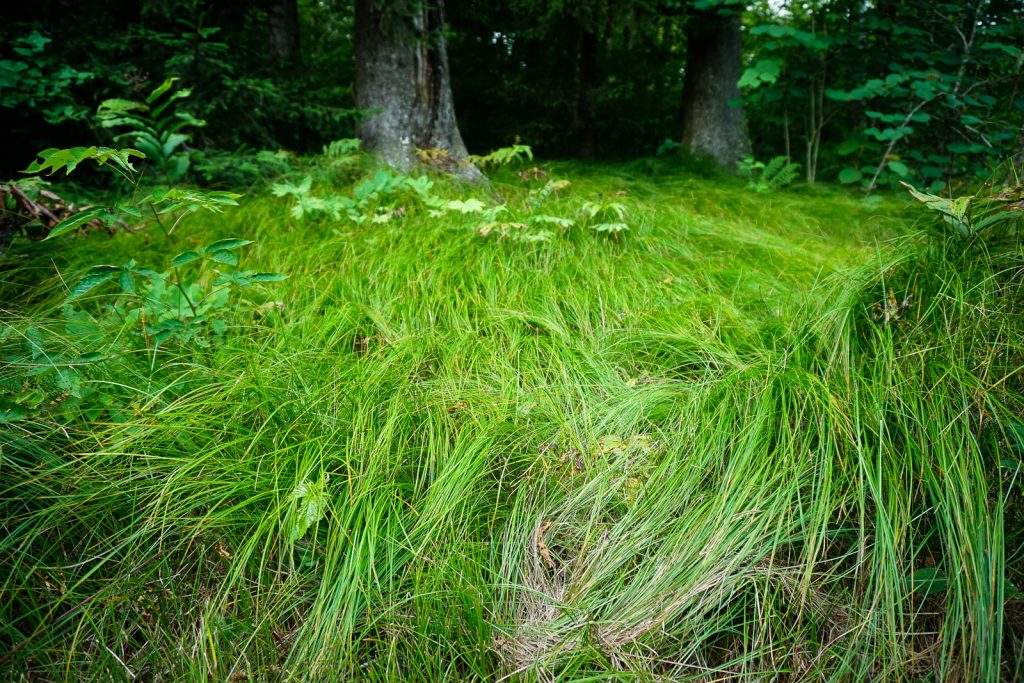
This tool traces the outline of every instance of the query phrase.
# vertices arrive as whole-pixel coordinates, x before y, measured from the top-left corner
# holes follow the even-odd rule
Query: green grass
[[[108,410],[66,421],[41,412],[0,426],[0,671],[29,680],[525,680],[529,681],[780,680],[1009,680],[1021,674],[1020,445],[1013,436],[1024,406],[1024,252],[1015,232],[968,244],[932,236],[923,212],[895,198],[873,207],[825,189],[753,195],[728,182],[644,173],[642,166],[553,167],[574,183],[543,210],[565,214],[587,200],[624,191],[631,230],[613,237],[577,227],[536,244],[477,234],[472,214],[432,218],[419,209],[382,226],[294,221],[286,201],[253,195],[232,213],[191,218],[170,242],[156,233],[67,239],[17,248],[4,268],[4,317],[3,352],[10,358],[34,329],[48,349],[88,351],[60,315],[63,282],[96,262],[163,263],[167,256],[223,235],[254,239],[246,266],[291,274],[288,281],[247,293],[225,338],[209,348],[132,349],[126,331],[110,324],[100,346],[110,360],[89,366],[85,382],[119,398]],[[890,289],[910,305],[888,324],[875,319]],[[526,192],[511,174],[490,188],[515,206]],[[30,382],[29,369],[11,361],[2,372],[6,383]],[[301,539],[293,533],[303,512],[315,523]],[[104,296],[82,306],[98,317]]]

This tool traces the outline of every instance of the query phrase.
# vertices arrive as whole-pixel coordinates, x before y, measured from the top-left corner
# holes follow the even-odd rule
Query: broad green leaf
[[[850,167],[846,167],[839,173],[839,181],[844,184],[851,184],[859,181],[863,178],[863,174],[855,168]]]
[[[738,83],[738,87],[743,88],[756,88],[763,84],[768,84],[775,83],[778,79],[784,64],[781,59],[770,58],[760,60],[744,71]]]
[[[121,291],[127,294],[136,294],[136,287],[133,275],[131,271],[123,268],[119,276]]]
[[[849,101],[860,98],[856,97],[853,93],[835,89],[826,89],[824,94],[828,98],[837,101]]]
[[[199,253],[195,251],[189,251],[178,254],[174,257],[171,264],[173,268],[181,267],[201,258]]]
[[[226,238],[224,239],[218,240],[206,246],[204,249],[207,253],[211,252],[237,249],[252,244],[252,240],[247,240],[236,238]]]
[[[52,39],[41,35],[38,30],[35,30],[26,37],[18,38],[17,43],[23,43],[30,46],[32,52],[39,52],[43,51],[46,44],[52,42]]]
[[[0,405],[0,423],[9,423],[24,419],[29,413],[25,408],[15,405]]]
[[[93,147],[77,147],[65,149],[49,148],[39,153],[37,160],[33,161],[22,173],[42,173],[48,171],[47,175],[51,175],[58,170],[63,169],[69,174],[83,161],[91,159],[102,165],[110,161],[128,170],[135,170],[130,161],[131,157],[145,158],[145,154],[133,148],[115,149],[91,146]]]
[[[114,278],[114,277],[122,271],[119,267],[102,265],[93,267],[88,274],[73,288],[65,299],[65,303],[72,301],[86,294],[95,288]]]
[[[890,161],[887,165],[890,170],[898,175],[898,176],[905,177],[909,174],[909,170],[907,166],[903,163],[899,161]]]
[[[227,265],[236,266],[238,265],[239,260],[237,255],[231,251],[225,250],[220,250],[207,253],[209,259],[215,262]]]
[[[310,528],[319,522],[326,512],[329,501],[326,488],[326,479],[322,479],[316,483],[303,481],[297,485],[290,495],[292,506],[285,521],[288,537],[291,542],[297,541],[304,537]]]
[[[190,139],[189,135],[178,133],[174,133],[167,136],[166,140],[164,140],[161,149],[161,153],[164,158],[168,158],[172,156],[176,150]]]
[[[132,120],[144,121],[144,119],[136,118],[132,112],[146,112],[149,108],[143,103],[125,99],[113,98],[102,101],[97,110],[97,115],[101,120],[101,124],[105,127],[111,127],[116,125],[120,125],[118,118],[126,114],[132,115]]]
[[[70,232],[108,213],[107,207],[93,207],[79,212],[59,223],[54,227],[44,239],[47,240]]]

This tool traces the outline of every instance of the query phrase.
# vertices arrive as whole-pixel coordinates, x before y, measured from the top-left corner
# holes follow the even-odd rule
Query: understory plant
[[[154,368],[160,348],[170,345],[182,348],[208,348],[224,336],[229,316],[237,306],[235,292],[256,285],[284,280],[283,274],[239,270],[239,252],[252,241],[226,237],[169,258],[163,269],[140,265],[134,257],[119,265],[104,263],[91,266],[77,282],[70,284],[60,307],[66,333],[77,350],[69,356],[67,351],[51,352],[41,330],[26,330],[20,353],[7,358],[14,368],[23,368],[22,382],[11,398],[0,403],[0,419],[5,422],[25,419],[41,411],[68,419],[113,407],[112,393],[88,388],[81,377],[83,369],[124,353],[144,352]],[[83,147],[44,150],[25,172],[53,174],[63,169],[68,175],[79,165],[88,161],[115,170],[131,190],[107,204],[83,208],[50,228],[45,240],[100,227],[137,232],[155,224],[169,240],[183,217],[200,210],[215,212],[237,205],[238,194],[170,187],[142,188],[132,158],[145,159],[143,152],[130,148]]]
[[[271,187],[274,196],[292,198],[291,215],[298,220],[347,220],[356,224],[384,224],[406,217],[410,212],[423,210],[430,218],[461,217],[482,236],[509,237],[522,242],[544,242],[576,225],[601,233],[619,233],[629,229],[627,207],[615,198],[599,198],[584,203],[571,215],[552,215],[541,210],[547,203],[572,183],[562,179],[547,179],[544,185],[530,189],[525,202],[514,205],[505,201],[484,201],[476,197],[446,198],[439,190],[438,182],[427,175],[408,175],[389,169],[379,168],[357,181],[349,195],[314,191],[314,174],[307,174],[298,182],[281,181]],[[324,147],[324,157],[330,166],[356,167],[358,145],[342,140]],[[497,150],[476,160],[484,159],[486,164],[505,166],[525,158],[533,159],[529,146],[517,145]],[[419,150],[420,161],[429,169],[444,170],[448,157],[440,150]],[[547,178],[547,173],[535,167],[516,174],[529,185],[534,180]]]
[[[738,169],[741,175],[748,180],[747,188],[760,193],[775,191],[791,184],[797,179],[799,171],[799,164],[789,162],[785,156],[777,156],[773,158],[766,164],[749,155],[738,163]]]
[[[167,183],[176,183],[184,177],[190,167],[190,154],[186,146],[192,136],[184,130],[206,126],[205,122],[187,112],[178,110],[178,102],[191,94],[191,89],[175,87],[178,77],[169,77],[148,94],[143,101],[120,99],[108,99],[101,103],[97,112],[97,119],[102,127],[124,130],[113,138],[117,142],[126,142],[141,151],[161,175],[162,180]]]

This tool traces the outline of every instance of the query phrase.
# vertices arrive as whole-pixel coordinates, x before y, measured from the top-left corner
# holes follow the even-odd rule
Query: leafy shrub
[[[622,203],[609,200],[584,202],[579,211],[584,218],[585,225],[597,232],[610,233],[618,233],[628,230],[630,226],[626,223],[627,209]]]
[[[1024,185],[1019,184],[994,191],[990,189],[980,194],[947,198],[920,191],[907,183],[902,183],[913,197],[931,210],[939,213],[944,224],[950,228],[951,235],[968,238],[975,237],[987,231],[1011,228],[1020,224],[1022,220],[1021,214],[1024,209]]]
[[[45,46],[53,40],[34,31],[27,36],[13,40],[13,50],[23,59],[13,60],[0,60],[0,107],[27,110],[42,116],[47,123],[55,124],[70,120],[81,120],[87,117],[89,109],[77,103],[71,92],[72,88],[93,79],[95,75],[91,72],[78,70],[67,65],[56,64],[45,52]]]
[[[189,169],[190,162],[189,153],[185,146],[191,135],[182,132],[185,128],[206,126],[205,122],[185,112],[177,111],[176,101],[189,97],[191,89],[173,89],[177,77],[167,79],[150,93],[143,102],[121,99],[107,99],[99,107],[97,116],[101,126],[108,128],[128,129],[124,132],[115,136],[115,141],[127,141],[143,152],[160,171],[166,182],[175,182],[181,179]]]
[[[437,211],[444,208],[443,201],[431,193],[433,182],[425,176],[413,177],[382,168],[353,187],[351,197],[334,193],[319,195],[313,193],[313,175],[307,175],[298,183],[283,181],[272,186],[271,191],[277,197],[294,197],[291,215],[297,219],[316,219],[328,217],[334,220],[345,218],[356,223],[372,222],[383,223],[404,212],[404,207],[398,205],[403,200],[417,201]]]
[[[124,352],[145,350],[155,365],[158,348],[172,344],[206,347],[226,333],[226,318],[237,306],[231,293],[251,286],[284,280],[283,274],[238,270],[240,250],[252,243],[248,240],[227,237],[172,257],[163,271],[139,265],[135,259],[119,265],[95,264],[68,291],[61,308],[67,335],[76,340],[76,353],[50,351],[42,333],[26,334],[22,354],[8,359],[24,372],[14,374],[18,389],[11,400],[0,401],[0,421],[19,420],[44,412],[65,420],[114,408],[112,393],[87,390],[82,374],[88,367]],[[82,147],[44,150],[25,172],[52,174],[61,170],[70,173],[86,160],[116,170],[132,185],[132,192],[105,205],[78,211],[53,227],[46,240],[73,233],[94,222],[114,227],[132,222],[138,231],[155,222],[169,238],[183,216],[199,210],[219,211],[237,204],[238,194],[162,187],[146,192],[139,187],[141,175],[134,167],[132,158],[146,158],[142,152],[129,148]]]

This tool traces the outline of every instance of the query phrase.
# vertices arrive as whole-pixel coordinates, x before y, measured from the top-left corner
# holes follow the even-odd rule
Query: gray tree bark
[[[484,178],[475,167],[467,163],[467,151],[457,125],[451,89],[444,33],[444,0],[357,0],[355,22],[356,46],[356,106],[374,112],[360,124],[357,132],[367,150],[378,154],[386,164],[408,172],[417,162],[415,150],[434,148],[446,150],[455,164],[451,171],[470,182]]]
[[[269,39],[272,54],[278,59],[288,61],[293,60],[299,53],[299,26],[297,0],[273,0],[268,9]]]
[[[697,11],[690,17],[687,32],[688,47],[683,92],[683,124],[682,143],[694,154],[711,157],[721,167],[734,171],[736,162],[751,151],[746,129],[742,106],[730,106],[730,100],[739,101],[741,95],[738,85],[742,70],[740,9],[729,10],[712,8],[708,10]]]

